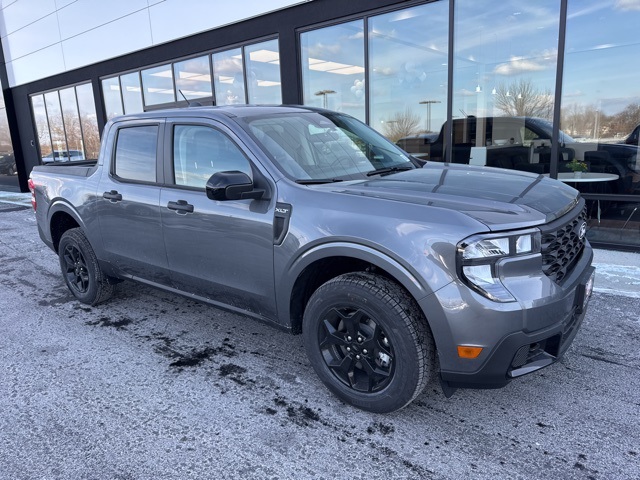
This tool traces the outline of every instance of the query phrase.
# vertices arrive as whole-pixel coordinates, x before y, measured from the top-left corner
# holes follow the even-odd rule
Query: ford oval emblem
[[[583,240],[586,234],[587,229],[587,225],[586,222],[584,222],[580,225],[579,232],[579,239],[582,240]]]

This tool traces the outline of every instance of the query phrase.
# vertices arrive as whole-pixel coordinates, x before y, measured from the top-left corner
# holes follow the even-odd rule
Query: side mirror
[[[257,199],[263,198],[264,190],[254,188],[254,184],[248,175],[239,171],[225,171],[223,172],[218,172],[211,176],[206,185],[206,194],[209,199],[223,201],[228,200]]]

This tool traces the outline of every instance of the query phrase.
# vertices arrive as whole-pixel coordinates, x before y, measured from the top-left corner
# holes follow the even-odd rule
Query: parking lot
[[[57,258],[38,238],[33,211],[0,202],[0,479],[75,479],[330,478],[334,479],[381,478],[638,479],[640,470],[640,298],[595,291],[583,327],[565,358],[556,365],[513,382],[502,390],[460,390],[449,400],[433,385],[410,406],[392,415],[373,415],[342,404],[319,382],[306,358],[301,339],[246,318],[130,282],[121,283],[112,301],[92,308],[73,300],[60,275]]]

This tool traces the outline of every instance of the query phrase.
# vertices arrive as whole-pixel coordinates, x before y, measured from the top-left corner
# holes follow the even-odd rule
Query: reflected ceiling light
[[[220,75],[219,74],[218,79],[219,83],[233,84],[233,78],[235,77]]]
[[[185,79],[195,81],[210,82],[211,78],[209,74],[204,74],[191,72],[181,71],[179,73],[179,78],[181,79]]]
[[[475,89],[476,93],[480,93],[482,92],[482,88],[481,88],[480,84],[478,84]]]
[[[492,95],[496,95],[497,93],[497,91],[495,87],[492,89]]]
[[[210,97],[212,92],[208,91],[200,91],[186,90],[182,90],[182,93],[186,95],[184,96],[199,97],[197,98],[206,97]]]
[[[159,72],[153,73],[150,74],[150,76],[160,77],[167,78],[172,78],[173,76],[172,70],[170,69],[166,70],[164,70]]]
[[[266,63],[270,63],[272,64],[279,65],[279,52],[272,51],[270,50],[262,49],[250,53],[249,56],[251,61]]]
[[[126,91],[131,92],[140,92],[141,90],[141,88],[137,86],[126,86],[125,89]]]
[[[279,82],[264,80],[258,80],[256,84],[261,87],[278,86],[282,84]]]
[[[149,93],[153,93],[166,94],[172,95],[174,94],[173,89],[169,89],[157,88],[150,87],[145,90]]]
[[[335,62],[309,58],[308,61],[310,70],[327,72],[344,75],[363,74],[365,70],[363,67]]]

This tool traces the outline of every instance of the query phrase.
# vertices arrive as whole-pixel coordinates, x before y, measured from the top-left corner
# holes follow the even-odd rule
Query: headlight
[[[510,302],[516,300],[504,286],[496,273],[496,264],[501,258],[512,257],[540,252],[540,234],[537,228],[512,234],[476,235],[458,243],[458,268],[462,280],[477,291],[489,299],[500,302]]]

